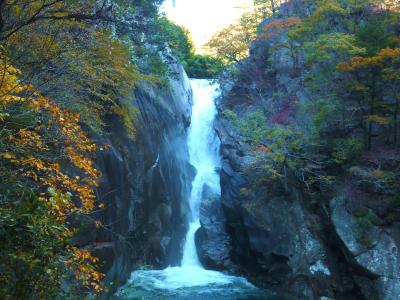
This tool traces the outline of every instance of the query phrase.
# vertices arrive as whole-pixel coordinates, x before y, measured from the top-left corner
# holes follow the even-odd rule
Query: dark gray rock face
[[[189,80],[181,66],[175,64],[173,72],[178,75],[175,79],[171,79],[169,88],[139,87],[130,103],[137,109],[135,124],[137,138],[134,142],[129,139],[119,117],[111,117],[107,120],[108,135],[97,140],[99,144],[109,145],[108,149],[99,153],[97,159],[97,167],[102,173],[101,181],[98,191],[98,197],[105,205],[104,209],[92,215],[103,224],[98,230],[93,225],[93,220],[89,220],[87,226],[82,228],[76,239],[77,245],[89,247],[100,256],[103,263],[103,270],[107,275],[108,282],[115,282],[116,286],[122,284],[134,269],[140,266],[149,265],[155,268],[162,268],[179,263],[182,255],[182,246],[187,226],[188,200],[190,189],[190,184],[194,175],[194,170],[189,161],[186,139],[186,130],[190,123],[192,95]]]
[[[284,126],[294,125],[299,130],[312,121],[303,115],[302,119],[297,118],[295,108],[307,103],[311,93],[304,84],[304,78],[298,68],[302,66],[301,55],[295,66],[287,48],[278,46],[288,40],[284,33],[274,38],[257,40],[252,43],[249,58],[237,64],[232,72],[227,71],[221,78],[222,96],[217,101],[218,115],[215,126],[221,141],[222,166],[221,171],[221,202],[228,238],[229,258],[233,265],[226,269],[246,276],[256,284],[278,291],[288,292],[300,299],[399,299],[399,257],[400,225],[389,227],[374,224],[366,228],[354,216],[354,212],[348,208],[347,202],[351,202],[351,193],[343,192],[338,181],[337,188],[311,203],[293,174],[286,173],[273,180],[266,178],[253,147],[245,141],[237,123],[254,111],[262,111],[269,123]],[[293,0],[283,5],[277,18],[309,15],[313,8],[305,6],[304,1]],[[205,221],[199,232],[199,254],[204,252],[204,245],[208,240],[204,232],[208,226]],[[220,210],[207,208],[207,220],[219,217]],[[357,182],[343,182],[349,191],[356,189]],[[230,117],[228,112],[234,112],[236,119]],[[206,201],[204,207],[212,207]],[[209,267],[217,268],[212,262]]]
[[[274,39],[254,41],[250,50],[250,57],[238,64],[233,75],[228,72],[221,78],[222,96],[217,103],[219,113],[215,126],[221,141],[221,151],[223,159],[221,171],[221,202],[225,220],[225,227],[229,237],[229,257],[233,264],[234,271],[245,275],[258,285],[293,294],[299,299],[400,299],[399,225],[390,227],[374,224],[365,225],[355,217],[348,205],[352,197],[351,193],[343,192],[339,186],[331,194],[321,195],[318,204],[311,205],[309,199],[303,193],[298,181],[289,173],[276,180],[269,180],[262,171],[253,148],[244,141],[239,127],[234,123],[257,110],[262,111],[270,123],[285,126],[293,124],[299,128],[311,121],[306,118],[297,119],[292,103],[302,104],[307,102],[310,92],[303,84],[303,79],[294,65],[289,52],[284,47],[273,50],[273,58],[269,48],[285,42],[286,37],[283,33]],[[296,0],[286,4],[279,12],[286,16],[306,16],[312,8],[307,8]],[[352,190],[359,188],[371,193],[383,192],[356,186],[357,182],[346,182],[347,189]],[[239,120],[234,121],[226,114],[226,110],[233,111]]]
[[[240,141],[239,134],[235,133],[227,120],[220,116],[216,124],[216,128],[221,139],[223,158],[223,164],[221,172],[221,185],[222,191],[221,202],[226,221],[226,226],[230,241],[230,258],[234,265],[233,269],[237,272],[245,275],[258,285],[275,289],[282,292],[290,292],[300,299],[319,299],[318,296],[334,296],[331,285],[336,272],[334,263],[330,258],[330,250],[325,248],[324,239],[319,234],[322,229],[315,225],[321,221],[318,216],[312,215],[303,207],[302,195],[294,186],[287,188],[284,183],[266,184],[257,184],[262,174],[254,166],[256,159],[251,154],[249,146]]]
[[[400,259],[398,251],[398,247],[388,232],[376,226],[371,226],[364,230],[361,225],[346,209],[346,198],[341,195],[331,200],[330,205],[332,221],[336,232],[342,242],[343,248],[348,254],[349,260],[359,272],[355,279],[366,299],[397,299],[400,294]],[[367,237],[369,240],[361,239],[362,236]]]
[[[221,141],[221,151],[223,158],[221,173],[221,203],[226,222],[225,225],[229,238],[230,259],[234,266],[229,269],[246,276],[258,285],[279,291],[289,292],[299,299],[399,299],[400,286],[399,225],[388,227],[373,225],[367,226],[355,218],[348,206],[352,196],[340,196],[342,191],[338,186],[335,196],[328,196],[316,206],[310,207],[309,199],[302,193],[297,181],[288,174],[278,180],[265,180],[265,175],[257,165],[258,161],[250,145],[243,141],[241,132],[223,112],[227,109],[234,111],[239,119],[250,112],[267,107],[272,115],[281,109],[272,103],[268,90],[277,90],[286,95],[290,95],[303,102],[308,92],[298,79],[290,80],[290,74],[285,74],[284,60],[273,67],[276,72],[270,79],[266,73],[265,90],[263,96],[251,103],[242,104],[237,101],[251,94],[255,97],[258,91],[252,87],[252,81],[248,75],[248,70],[263,63],[266,57],[251,56],[247,61],[243,62],[244,76],[238,79],[227,78],[222,83],[223,95],[218,101],[219,114],[215,126]],[[296,120],[294,115],[288,117],[289,121],[301,124],[308,120]],[[357,183],[347,183],[350,189],[354,189]],[[264,41],[260,44],[256,47],[265,47]],[[322,204],[329,202],[327,206]]]
[[[226,270],[231,268],[232,264],[229,253],[230,249],[230,240],[225,228],[225,218],[218,195],[213,195],[206,185],[203,192],[203,197],[200,209],[200,218],[201,228],[196,232],[195,239],[198,255],[200,260],[204,267],[217,270]]]

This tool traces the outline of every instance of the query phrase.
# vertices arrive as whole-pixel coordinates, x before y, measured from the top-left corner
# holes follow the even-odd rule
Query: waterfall
[[[189,201],[191,212],[191,218],[184,248],[184,253],[181,265],[182,267],[189,266],[201,266],[197,256],[195,241],[195,233],[200,226],[199,216],[199,212],[203,190],[206,183],[213,193],[220,195],[220,190],[219,175],[215,170],[220,166],[219,147],[220,142],[213,129],[213,122],[217,112],[215,107],[214,100],[218,95],[219,91],[219,87],[208,80],[192,80],[191,82],[194,95],[194,103],[192,111],[192,120],[188,135],[188,145],[190,162],[195,168],[197,172],[192,184],[192,188]]]
[[[207,185],[213,194],[220,195],[220,179],[217,171],[220,166],[221,160],[219,154],[220,143],[213,128],[213,123],[217,113],[214,101],[219,94],[219,86],[208,80],[193,79],[191,82],[194,98],[192,113],[192,121],[189,129],[187,142],[189,151],[190,162],[195,168],[197,172],[193,181],[189,202],[191,214],[189,224],[189,229],[186,236],[182,261],[180,266],[170,267],[163,270],[139,270],[132,273],[131,278],[125,286],[119,289],[116,295],[117,299],[136,299],[142,297],[146,299],[211,299],[235,299],[246,295],[250,296],[260,292],[244,278],[228,275],[221,272],[204,269],[198,258],[195,243],[195,233],[200,226],[199,213],[204,186]],[[194,295],[203,295],[199,298],[193,298]],[[268,299],[262,297],[256,299]]]

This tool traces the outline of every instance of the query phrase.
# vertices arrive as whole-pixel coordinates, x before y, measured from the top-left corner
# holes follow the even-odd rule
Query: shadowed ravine
[[[133,272],[127,284],[118,290],[116,295],[117,299],[197,299],[275,299],[269,293],[258,289],[242,277],[231,276],[220,272],[204,269],[197,256],[195,241],[195,233],[200,226],[199,215],[199,209],[204,186],[207,185],[214,194],[220,195],[220,181],[217,171],[220,166],[219,146],[220,142],[213,129],[213,123],[217,112],[215,107],[214,100],[219,94],[219,87],[208,80],[191,80],[194,96],[194,102],[191,125],[189,129],[188,140],[188,146],[190,157],[190,163],[196,168],[197,173],[192,183],[192,189],[190,197],[191,218],[186,238],[181,266],[169,267],[163,270],[139,270]]]

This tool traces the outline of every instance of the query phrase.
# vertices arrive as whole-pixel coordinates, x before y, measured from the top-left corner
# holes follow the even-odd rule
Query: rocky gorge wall
[[[168,87],[141,86],[135,92],[135,97],[129,101],[135,109],[136,140],[132,141],[128,136],[120,118],[112,114],[107,121],[107,134],[97,138],[98,145],[106,145],[106,150],[97,154],[97,168],[103,173],[98,191],[98,197],[105,205],[104,209],[95,212],[91,217],[76,221],[79,231],[74,240],[77,246],[90,248],[100,259],[102,271],[107,274],[106,281],[116,288],[124,282],[133,270],[142,267],[162,268],[179,263],[182,255],[183,240],[186,233],[187,223],[188,203],[184,200],[189,198],[191,180],[194,175],[193,167],[189,165],[188,151],[186,141],[186,131],[190,123],[192,99],[192,93],[189,80],[183,68],[177,64],[169,66],[175,77],[170,79]],[[97,229],[95,220],[100,221],[102,225]]]
[[[315,203],[305,192],[301,182],[289,170],[276,180],[270,180],[263,170],[258,152],[244,137],[238,124],[254,111],[263,111],[269,122],[286,126],[294,124],[300,127],[309,120],[296,112],[296,103],[307,103],[311,90],[305,87],[301,69],[295,69],[288,49],[276,47],[288,37],[282,33],[273,40],[260,39],[254,42],[250,50],[250,57],[222,75],[221,79],[222,95],[217,102],[219,112],[215,127],[220,138],[223,161],[221,171],[221,185],[222,193],[220,201],[214,202],[207,198],[203,201],[200,218],[202,226],[197,235],[196,241],[201,261],[209,268],[243,274],[259,286],[294,295],[298,299],[398,299],[400,292],[400,258],[399,254],[400,226],[398,222],[385,223],[378,217],[379,211],[376,206],[365,204],[372,199],[388,197],[363,186],[355,179],[343,174],[339,176],[333,190],[322,193]],[[311,10],[300,1],[293,1],[282,6],[277,20],[291,16],[308,16]],[[353,206],[356,202],[366,206],[361,209],[374,217],[374,222],[367,222],[355,213]],[[397,160],[387,156],[385,164],[395,168],[399,166]],[[237,120],[232,120],[231,113],[236,116]]]

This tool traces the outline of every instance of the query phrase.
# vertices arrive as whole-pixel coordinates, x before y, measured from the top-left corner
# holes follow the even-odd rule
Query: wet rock
[[[200,220],[201,226],[196,233],[195,238],[196,246],[199,258],[202,264],[208,269],[221,270],[226,270],[232,268],[232,264],[229,253],[230,249],[230,240],[225,228],[225,219],[221,204],[219,195],[213,194],[209,187],[205,185],[200,209]]]
[[[100,264],[100,271],[105,272],[107,272],[111,267],[113,263],[115,252],[114,253],[115,245],[113,242],[106,242],[100,243],[94,243],[90,248],[91,251],[95,257],[99,258]]]

